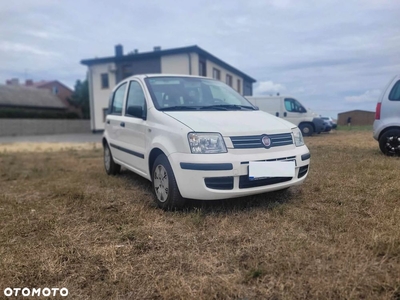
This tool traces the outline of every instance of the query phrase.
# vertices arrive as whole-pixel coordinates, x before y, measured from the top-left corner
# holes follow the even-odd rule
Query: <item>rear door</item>
[[[127,84],[128,83],[124,82],[117,87],[112,95],[109,114],[107,115],[106,122],[106,130],[108,134],[108,140],[113,157],[120,162],[123,153],[120,149],[121,141],[121,132],[123,120],[123,104],[125,100],[126,94]]]
[[[400,76],[396,76],[389,85],[385,91],[383,95],[381,107],[381,119],[384,119],[388,126],[398,124],[400,121]]]
[[[124,125],[121,131],[120,138],[121,142],[120,146],[125,150],[121,154],[121,160],[130,166],[136,172],[146,175],[148,172],[148,166],[145,159],[146,153],[146,134],[148,126],[147,124],[146,117],[147,109],[145,96],[143,91],[143,87],[139,81],[131,80],[127,92],[127,98],[124,111]],[[128,112],[128,107],[141,107],[143,112],[142,117],[130,115]]]

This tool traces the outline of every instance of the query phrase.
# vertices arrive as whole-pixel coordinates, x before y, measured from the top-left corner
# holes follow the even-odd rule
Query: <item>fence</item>
[[[19,136],[34,135],[57,134],[80,133],[87,133],[91,132],[89,120],[82,120],[60,119],[9,119],[0,119],[0,136]]]

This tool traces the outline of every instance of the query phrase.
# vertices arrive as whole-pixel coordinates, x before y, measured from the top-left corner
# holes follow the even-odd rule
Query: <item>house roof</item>
[[[81,64],[89,66],[97,64],[106,63],[111,63],[126,62],[140,60],[150,58],[155,58],[163,56],[170,55],[188,53],[196,53],[234,73],[239,75],[245,79],[253,83],[257,81],[248,75],[235,68],[206,51],[196,45],[192,46],[177,48],[155,51],[132,54],[125,55],[91,59],[87,59],[81,60]]]
[[[20,86],[4,85],[0,85],[0,106],[15,107],[44,108],[42,109],[65,109],[67,108],[58,97],[52,94],[50,90],[44,89],[40,89],[33,87]]]
[[[73,90],[59,81],[58,80],[54,80],[48,81],[43,80],[38,82],[33,82],[33,84],[31,86],[39,88],[44,86],[49,85],[56,83],[64,87],[72,92],[73,92]]]

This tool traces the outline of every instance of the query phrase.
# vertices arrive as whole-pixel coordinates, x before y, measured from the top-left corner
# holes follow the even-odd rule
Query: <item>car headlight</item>
[[[217,133],[189,133],[188,136],[189,145],[192,153],[197,154],[225,153],[227,152],[225,144],[221,134]]]
[[[301,131],[300,132],[299,128],[296,128],[292,130],[294,140],[296,147],[299,147],[304,145],[304,141]]]

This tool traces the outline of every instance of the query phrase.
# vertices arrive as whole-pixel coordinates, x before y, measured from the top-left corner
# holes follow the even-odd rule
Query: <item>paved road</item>
[[[42,142],[49,143],[85,143],[87,142],[92,143],[97,142],[101,142],[102,134],[96,134],[88,133],[82,134],[69,134],[49,135],[27,136],[0,137],[0,143],[8,143],[29,142],[33,142],[38,143]]]

